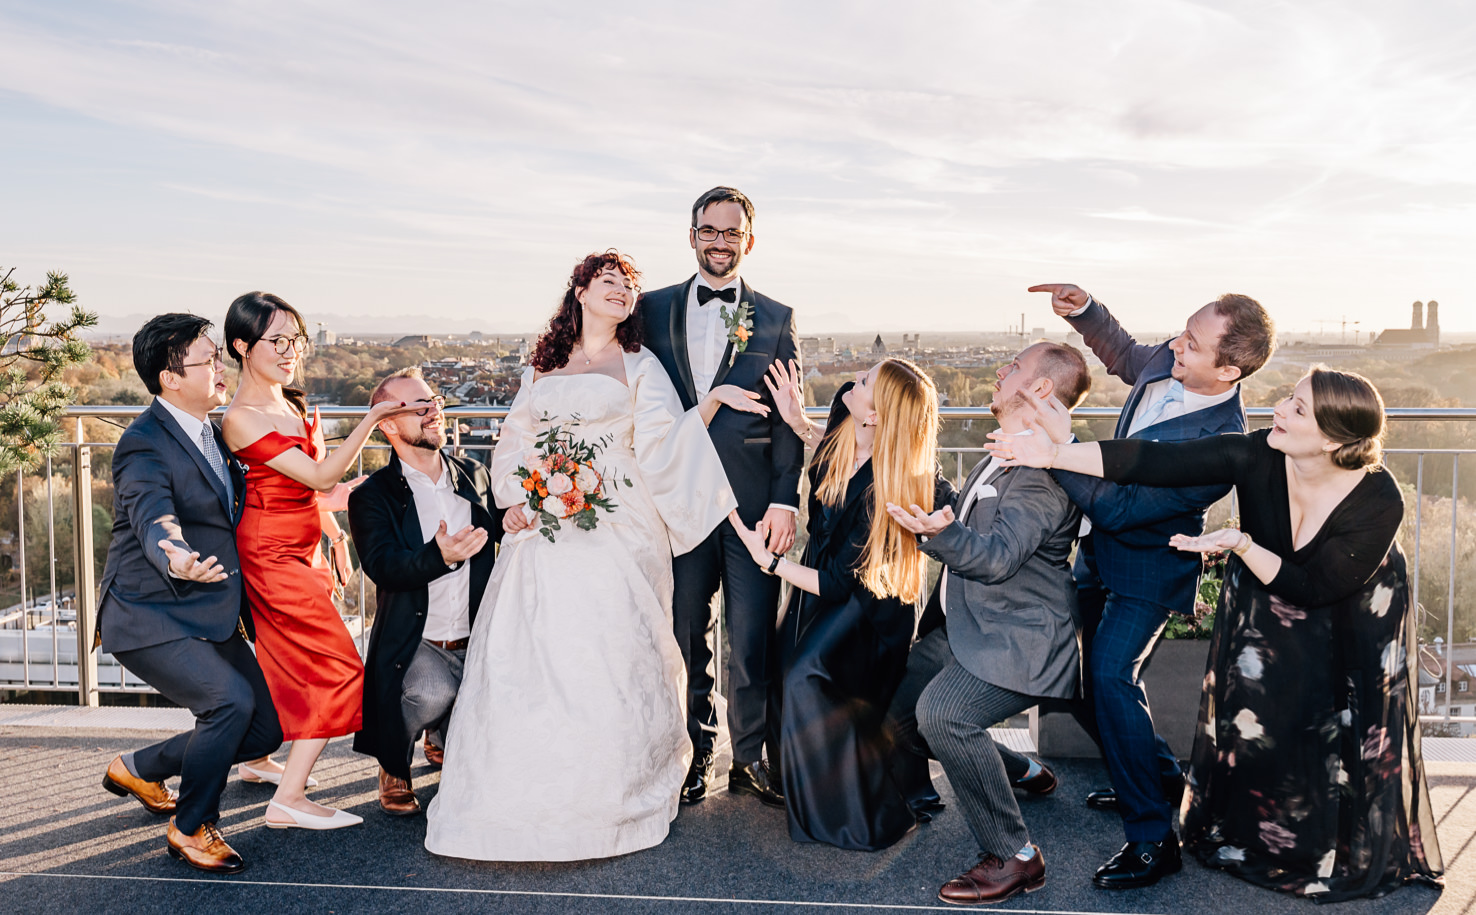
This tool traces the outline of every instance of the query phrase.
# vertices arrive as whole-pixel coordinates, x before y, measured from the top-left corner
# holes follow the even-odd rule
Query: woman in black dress
[[[1041,403],[1040,435],[989,446],[1011,462],[1098,475],[1114,481],[1175,486],[1233,482],[1239,491],[1243,525],[1196,537],[1175,536],[1171,543],[1183,550],[1232,553],[1216,619],[1182,823],[1186,845],[1202,862],[1270,888],[1327,901],[1382,895],[1408,881],[1438,882],[1443,869],[1423,766],[1415,695],[1417,642],[1404,557],[1394,540],[1404,513],[1398,484],[1380,462],[1384,404],[1373,385],[1359,375],[1315,368],[1276,409],[1271,429],[1171,444],[1134,440],[1062,445],[1061,409]]]
[[[937,391],[927,374],[907,360],[888,358],[839,390],[809,470],[808,541],[800,565],[775,557],[765,547],[766,530],[747,530],[735,514],[730,517],[758,564],[794,585],[780,634],[784,669],[780,743],[781,772],[791,837],[799,842],[822,842],[848,849],[877,850],[891,846],[916,824],[916,817],[890,775],[891,742],[883,726],[887,708],[903,675],[915,624],[914,608],[925,585],[925,566],[914,536],[897,525],[883,508],[887,501],[930,507],[952,491],[936,474]],[[807,441],[817,436],[794,400],[790,379],[780,368],[781,385],[770,384],[781,412]]]

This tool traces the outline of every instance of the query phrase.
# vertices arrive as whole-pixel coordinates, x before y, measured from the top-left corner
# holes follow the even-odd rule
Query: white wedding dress
[[[627,383],[599,374],[534,376],[527,369],[490,465],[496,501],[502,507],[522,505],[525,494],[513,472],[547,426],[580,420],[574,436],[589,443],[608,435],[611,439],[597,459],[617,508],[600,514],[596,530],[584,532],[565,520],[552,543],[534,529],[505,538],[471,633],[463,680],[449,728],[439,791],[429,806],[426,849],[441,856],[498,861],[564,861],[614,856],[657,845],[666,837],[692,753],[686,727],[684,664],[671,628],[672,556],[696,547],[736,504],[716,451],[697,412],[683,413],[676,391],[658,360],[645,349],[624,356]]]

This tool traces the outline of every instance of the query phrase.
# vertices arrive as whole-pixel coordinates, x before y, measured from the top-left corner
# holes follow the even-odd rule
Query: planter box
[[[1141,673],[1148,696],[1155,728],[1181,760],[1189,757],[1198,717],[1203,679],[1207,664],[1210,640],[1160,640]],[[1030,710],[1030,731],[1040,756],[1059,758],[1101,758],[1098,748],[1068,712],[1054,708],[1042,709],[1038,707]]]

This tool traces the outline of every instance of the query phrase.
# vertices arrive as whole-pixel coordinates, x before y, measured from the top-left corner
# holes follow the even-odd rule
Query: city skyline
[[[758,3],[719,12],[678,4],[428,7],[411,18],[391,3],[143,3],[0,4],[8,51],[0,60],[0,119],[11,139],[0,157],[8,182],[0,249],[23,283],[65,270],[85,305],[107,318],[185,309],[217,318],[236,294],[259,287],[282,294],[309,318],[473,322],[485,332],[525,332],[542,325],[578,256],[612,244],[636,256],[649,288],[683,280],[694,268],[684,233],[691,200],[712,184],[733,183],[756,199],[756,245],[743,276],[796,309],[801,333],[999,331],[1010,325],[1057,328],[1045,297],[1024,292],[1032,282],[1079,282],[1134,328],[1172,331],[1192,308],[1228,290],[1257,296],[1288,333],[1329,333],[1345,318],[1364,334],[1406,325],[1410,301],[1440,300],[1445,331],[1476,332],[1476,310],[1462,300],[1476,237],[1476,185],[1467,160],[1476,139],[1476,76],[1465,61],[1476,27],[1457,3],[1256,5],[1165,2],[804,6]]]

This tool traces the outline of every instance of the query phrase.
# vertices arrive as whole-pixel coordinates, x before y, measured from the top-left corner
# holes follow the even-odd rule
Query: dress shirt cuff
[[[776,508],[793,513],[797,515],[799,511],[797,507],[779,503],[770,503],[769,508]]]
[[[1076,310],[1067,314],[1066,317],[1073,318],[1081,316],[1094,304],[1095,300],[1089,296],[1087,304]]]

